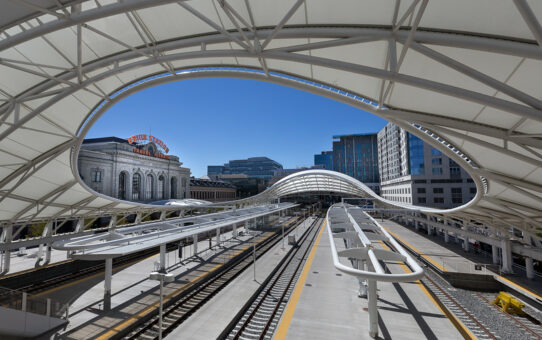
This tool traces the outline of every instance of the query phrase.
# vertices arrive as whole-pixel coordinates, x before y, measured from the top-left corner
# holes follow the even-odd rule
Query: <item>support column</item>
[[[415,230],[418,231],[419,231],[420,225],[421,223],[415,219],[414,218],[414,222]]]
[[[533,259],[529,257],[526,257],[525,260],[526,270],[526,274],[527,278],[532,280],[533,279],[535,278],[534,271],[533,263]]]
[[[221,246],[220,245],[221,239],[220,228],[217,228],[216,231],[216,239],[217,247]]]
[[[444,229],[443,232],[444,230],[444,237],[445,243],[449,243],[449,234],[448,230]]]
[[[470,246],[469,241],[467,236],[464,237],[463,248],[465,252],[469,252],[469,250]]]
[[[198,252],[198,234],[194,234],[196,235],[193,235],[193,255],[196,256]]]
[[[501,241],[502,247],[501,245],[502,255],[502,266],[501,271],[504,273],[512,274],[513,273],[512,264],[512,255],[510,241],[509,239],[504,239]]]
[[[498,246],[494,245],[492,245],[492,259],[493,264],[499,264],[499,259]]]
[[[238,236],[237,228],[237,224],[235,224],[233,225],[232,236],[233,238],[237,238]]]
[[[165,272],[166,270],[166,244],[161,244],[160,247],[160,270],[161,272]]]
[[[427,232],[428,236],[432,236],[433,234],[433,227],[428,224],[427,227]]]
[[[112,263],[113,259],[108,257],[105,261],[105,268],[104,289],[104,310],[110,310],[111,308],[111,292],[112,270]]]
[[[3,269],[2,273],[6,273],[9,272],[10,268],[10,259],[11,251],[9,250],[5,250],[4,252],[3,265]],[[11,243],[12,237],[12,232],[13,228],[10,224],[10,226],[4,227],[3,232],[2,239],[4,243]]]
[[[370,322],[369,329],[369,333],[371,337],[376,338],[378,335],[378,322],[377,299],[377,281],[373,280],[368,280],[368,299],[369,321]]]

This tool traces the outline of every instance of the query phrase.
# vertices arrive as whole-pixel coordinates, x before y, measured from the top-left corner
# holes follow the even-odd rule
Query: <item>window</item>
[[[459,177],[461,175],[460,168],[458,167],[451,167],[449,168],[450,172],[450,176],[453,177]]]
[[[100,170],[92,170],[91,173],[91,181],[96,183],[98,182],[102,182],[102,171]]]
[[[176,177],[172,177],[171,179],[170,194],[170,198],[172,199],[176,199],[177,197],[177,179]]]
[[[432,164],[435,165],[442,165],[442,158],[438,157],[440,158],[433,158],[432,160]]]
[[[431,155],[434,156],[438,156],[442,155],[442,152],[441,151],[434,148],[432,148],[431,151]]]
[[[454,203],[458,204],[463,203],[462,198],[462,188],[460,187],[456,187],[458,188],[451,188],[452,203]]]
[[[470,190],[470,194],[476,194],[476,187],[472,187],[468,189]]]
[[[158,179],[158,199],[165,199],[165,179],[163,175],[160,175]]]
[[[136,174],[133,175],[132,188],[132,199],[133,201],[137,201],[140,200],[141,180],[141,175],[136,173]]]
[[[444,203],[444,198],[442,197],[434,197],[433,200],[434,203],[440,204]]]
[[[424,188],[417,188],[417,193],[420,193],[418,194],[422,193],[426,193],[426,189]]]
[[[127,177],[125,172],[121,172],[119,175],[118,194],[118,198],[124,200],[126,199],[126,183]]]
[[[146,178],[146,192],[145,196],[147,200],[154,199],[154,177],[150,174],[148,174]]]
[[[442,168],[432,168],[432,174],[435,175],[442,175],[443,171],[442,173]]]
[[[426,197],[418,197],[418,203],[426,203]]]
[[[439,194],[443,194],[444,192],[443,188],[433,188],[433,193]]]

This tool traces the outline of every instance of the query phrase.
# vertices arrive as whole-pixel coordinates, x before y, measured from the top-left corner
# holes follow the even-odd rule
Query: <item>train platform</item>
[[[14,251],[10,253],[10,271],[6,274],[0,277],[1,278],[9,277],[10,276],[20,274],[23,272],[30,271],[35,269],[39,250],[38,247],[34,247],[20,251]],[[67,252],[53,249],[51,251],[51,258],[48,264],[44,264],[45,250],[43,250],[42,257],[38,267],[44,267],[53,265],[57,264],[61,262],[70,261],[67,257]]]
[[[155,270],[155,264],[158,260],[158,253],[134,265],[129,266],[113,273],[111,307],[110,311],[103,311],[103,301],[104,287],[103,274],[91,281],[91,288],[86,282],[76,283],[70,287],[64,287],[60,290],[52,292],[49,297],[60,299],[62,295],[70,295],[70,291],[79,296],[71,305],[69,325],[59,338],[66,339],[107,339],[121,331],[157,307],[159,300],[159,282],[148,279],[148,274]],[[195,284],[202,278],[220,267],[238,253],[247,248],[252,246],[254,238],[248,235],[232,239],[231,232],[222,234],[223,240],[220,249],[214,244],[214,249],[200,252],[198,257],[184,258],[180,263],[175,250],[166,254],[167,271],[175,275],[175,282],[164,285],[164,301],[185,289],[190,285]],[[198,248],[203,249],[207,248],[208,240],[198,242]],[[184,249],[183,253],[189,257],[189,249]],[[268,235],[256,237],[259,239]]]
[[[384,219],[383,221],[379,221],[388,231],[393,236],[405,246],[414,252],[427,263],[429,263],[442,272],[452,278],[454,274],[479,275],[487,275],[493,277],[499,283],[504,285],[510,289],[530,298],[535,301],[542,303],[542,286],[539,280],[528,280],[522,271],[515,274],[501,274],[499,271],[499,266],[492,264],[492,258],[485,253],[472,251],[466,252],[458,242],[451,236],[449,243],[445,243],[443,239],[437,235],[431,236],[422,231],[416,232],[414,228],[406,227],[388,219]],[[521,269],[514,268],[515,272]],[[476,267],[482,269],[477,271]]]
[[[265,280],[291,248],[286,242],[283,250],[280,242],[257,260],[256,267],[256,280],[254,280],[254,273],[253,268],[247,269],[214,297],[211,303],[207,303],[166,337],[166,339],[171,340],[182,338],[194,340],[199,340],[216,339],[227,326],[232,319],[242,308],[246,302]],[[315,218],[308,218],[303,224],[295,229],[294,233],[301,235],[304,231],[312,222]]]
[[[443,272],[468,273],[471,274],[492,274],[484,265],[481,271],[475,271],[475,262],[439,244],[428,237],[416,232],[412,229],[403,226],[391,220],[384,219],[383,221],[379,220],[380,224],[385,227],[388,232],[405,246],[416,253],[419,256],[439,270]]]
[[[358,297],[359,284],[356,278],[340,273],[333,265],[329,239],[323,227],[311,253],[277,329],[274,339],[278,340],[287,339],[372,339],[368,331],[369,319],[367,299]],[[379,335],[381,339],[464,339],[461,335],[420,282],[398,283],[390,283],[378,282]],[[398,273],[408,269],[395,264],[388,264],[388,269],[393,273]],[[336,239],[335,244],[338,250],[344,249],[344,243]],[[345,264],[348,259],[340,258]]]

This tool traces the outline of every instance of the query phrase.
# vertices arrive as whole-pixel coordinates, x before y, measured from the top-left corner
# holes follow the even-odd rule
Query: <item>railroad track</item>
[[[461,324],[469,330],[477,339],[536,340],[542,340],[542,327],[539,320],[532,317],[522,317],[501,312],[500,308],[491,304],[497,293],[484,293],[459,289],[452,286],[433,269],[426,267],[426,275],[421,281],[433,296],[450,312],[454,315]]]
[[[453,287],[437,270],[417,259],[418,263],[424,267],[426,274],[421,282],[441,305],[444,309],[448,310],[452,315],[478,339],[535,340],[542,340],[542,312],[534,317],[528,314],[524,316],[513,315],[501,312],[500,308],[492,304],[497,294],[493,293],[487,293],[465,290]],[[407,246],[406,250],[415,255],[418,255]],[[468,334],[462,333],[465,338],[472,338]]]
[[[271,339],[292,292],[317,235],[323,220],[322,218],[317,218],[300,238],[298,247],[292,248],[288,254],[281,262],[239,313],[234,318],[218,339]]]
[[[164,336],[172,331],[187,319],[247,268],[253,264],[253,253],[249,250],[245,255],[230,265],[230,267],[206,281],[197,284],[192,290],[188,290],[179,296],[177,300],[164,307],[162,329],[162,333]],[[140,323],[131,329],[128,334],[122,335],[123,339],[158,339],[158,315],[156,314]],[[264,254],[281,240],[281,232],[275,232],[272,237],[268,238],[260,244],[256,246],[256,257],[258,258]],[[289,232],[302,222],[297,219],[293,225],[289,225],[285,232]]]

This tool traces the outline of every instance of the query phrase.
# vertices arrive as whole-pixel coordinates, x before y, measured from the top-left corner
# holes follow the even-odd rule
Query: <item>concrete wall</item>
[[[2,307],[0,307],[0,338],[3,339],[31,338],[36,337],[52,329],[58,328],[67,321],[45,316]]]

